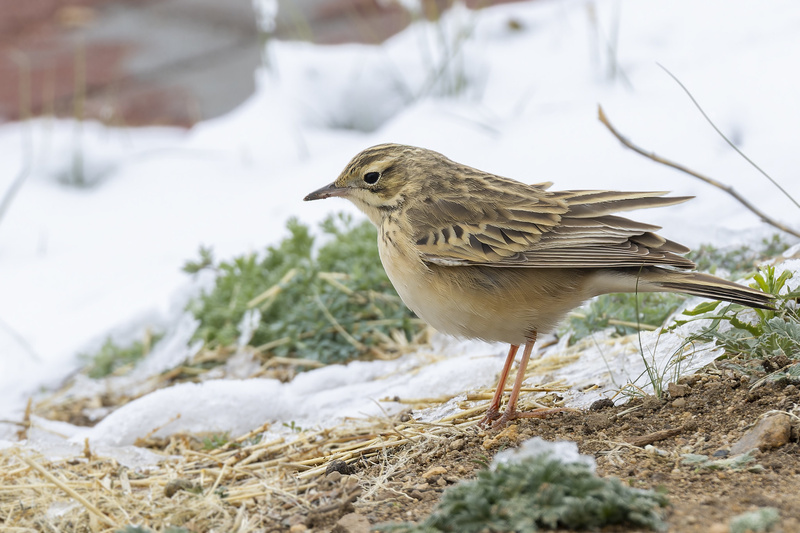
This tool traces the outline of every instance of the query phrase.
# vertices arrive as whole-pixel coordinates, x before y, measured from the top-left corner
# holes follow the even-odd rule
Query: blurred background
[[[317,44],[367,43],[378,44],[407,27],[416,18],[438,19],[455,0],[425,0],[420,3],[371,0],[288,0],[255,2],[248,0],[34,0],[28,1],[0,0],[0,120],[11,121],[46,115],[97,120],[116,127],[162,125],[184,127],[227,113],[254,93],[256,71],[263,63],[266,40],[300,40]],[[465,4],[470,10],[511,0],[471,0]]]

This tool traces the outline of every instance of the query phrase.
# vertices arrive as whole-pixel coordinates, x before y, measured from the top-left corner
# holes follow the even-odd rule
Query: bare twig
[[[800,238],[800,231],[791,228],[773,219],[753,205],[730,186],[722,183],[714,179],[696,172],[680,164],[661,157],[653,152],[649,152],[631,142],[620,133],[611,124],[605,114],[601,106],[598,106],[598,118],[621,143],[628,148],[654,161],[681,171],[697,178],[724,191],[733,197],[749,210],[758,216],[764,222],[782,231],[790,234],[796,237]]]
[[[627,443],[634,446],[643,447],[652,443],[676,436],[684,431],[684,427],[667,429],[654,432],[649,434],[626,439]]]
[[[800,203],[796,200],[777,182],[759,166],[738,148],[713,122],[691,93],[680,80],[665,67],[660,64],[658,64],[686,93],[705,119],[712,127],[727,143],[734,150],[752,166],[757,170],[765,177],[787,197],[791,201],[800,209]]]

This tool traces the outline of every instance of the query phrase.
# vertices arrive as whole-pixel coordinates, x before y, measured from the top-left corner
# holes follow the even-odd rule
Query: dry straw
[[[331,429],[299,431],[287,437],[265,440],[262,436],[271,427],[267,424],[211,450],[204,450],[201,435],[175,435],[167,439],[146,438],[136,444],[164,456],[158,464],[145,469],[127,469],[114,459],[95,455],[88,444],[80,456],[51,459],[22,445],[0,450],[0,519],[2,531],[87,532],[111,532],[129,525],[143,525],[157,532],[176,525],[196,531],[279,531],[300,520],[307,524],[322,523],[327,515],[339,516],[349,509],[376,505],[388,479],[409,468],[410,461],[427,447],[448,441],[467,432],[475,432],[474,426],[486,411],[486,401],[476,406],[474,400],[491,398],[491,389],[474,392],[458,405],[458,412],[431,424],[414,420],[407,411],[397,415],[345,421]],[[539,400],[552,407],[559,403],[550,392],[563,392],[567,387],[561,382],[528,389],[543,393]],[[440,406],[452,397],[404,400],[415,409]],[[338,471],[352,469],[353,475],[327,475],[332,464],[339,464]],[[72,412],[69,397],[61,396],[66,412]],[[546,370],[554,369],[548,361]]]

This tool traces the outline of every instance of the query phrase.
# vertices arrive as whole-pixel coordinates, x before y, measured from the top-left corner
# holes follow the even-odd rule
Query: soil
[[[460,480],[473,478],[498,451],[516,446],[535,435],[548,440],[571,440],[577,442],[580,452],[596,458],[598,475],[616,477],[635,487],[665,490],[671,502],[664,515],[671,531],[685,533],[727,532],[732,517],[764,507],[774,507],[780,511],[780,522],[769,531],[787,533],[800,531],[800,461],[797,416],[789,416],[792,426],[788,442],[774,449],[755,450],[753,463],[762,466],[761,471],[710,470],[683,463],[683,454],[701,454],[716,459],[729,456],[731,447],[769,411],[792,412],[800,402],[800,388],[785,381],[750,388],[752,379],[730,370],[714,370],[687,377],[662,400],[651,397],[635,399],[618,406],[606,401],[584,412],[562,412],[545,419],[522,419],[511,424],[503,431],[471,429],[452,438],[429,441],[424,449],[396,450],[388,458],[389,466],[397,469],[376,493],[359,498],[327,517],[294,517],[295,532],[309,526],[316,531],[328,531],[342,515],[352,511],[367,518],[372,527],[383,522],[421,521],[431,513],[445,489]],[[386,476],[387,465],[386,460],[380,464],[363,465],[355,477],[362,480]],[[604,527],[603,532],[641,531],[634,527]],[[630,443],[644,436],[657,440],[650,445]]]

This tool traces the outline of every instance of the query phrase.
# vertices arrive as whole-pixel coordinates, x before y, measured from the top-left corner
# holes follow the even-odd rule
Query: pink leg
[[[517,418],[543,418],[550,414],[567,410],[562,408],[542,409],[526,412],[518,412],[516,409],[516,403],[523,383],[525,378],[525,371],[528,363],[538,334],[534,331],[525,346],[524,352],[517,371],[517,375],[512,390],[506,410],[503,414],[492,426],[493,429],[498,429],[506,425],[508,422]]]
[[[519,345],[511,345],[493,398],[485,416],[478,424],[480,426],[486,426],[491,422],[499,417],[499,410],[507,378],[519,347]]]

